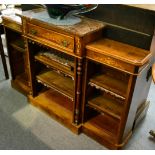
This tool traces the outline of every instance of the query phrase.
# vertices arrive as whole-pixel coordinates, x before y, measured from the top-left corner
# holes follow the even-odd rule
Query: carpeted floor
[[[69,150],[73,149],[80,150],[102,150],[106,149],[106,148],[90,138],[83,134],[81,134],[78,136],[74,134],[69,130],[55,121],[43,112],[28,103],[26,97],[21,94],[15,90],[10,86],[10,80],[5,80],[2,66],[0,58],[0,149],[7,150],[17,150],[21,149],[28,150],[40,150],[53,149],[60,150],[65,149]],[[146,150],[155,149],[155,140],[151,139],[149,135],[149,129],[155,129],[155,115],[154,111],[155,107],[155,87],[152,83],[148,99],[151,103],[148,113],[146,117],[136,130],[132,137],[124,149],[129,150]]]

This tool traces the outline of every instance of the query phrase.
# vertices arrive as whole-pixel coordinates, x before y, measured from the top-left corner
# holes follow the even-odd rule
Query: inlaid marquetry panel
[[[112,58],[108,56],[106,56],[104,55],[93,51],[87,50],[86,52],[87,58],[91,59],[106,65],[109,66],[116,68],[120,70],[125,71],[129,73],[134,73],[135,67],[132,65],[118,60],[114,58]]]
[[[70,52],[73,52],[74,50],[74,37],[65,35],[61,33],[58,33],[54,31],[42,28],[38,26],[30,24],[28,24],[28,36],[30,36],[34,38],[39,39],[39,41],[46,42],[48,45],[48,43],[52,45],[57,47],[62,48]]]

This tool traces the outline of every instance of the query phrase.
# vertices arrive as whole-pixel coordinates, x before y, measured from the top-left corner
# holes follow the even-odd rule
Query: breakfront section
[[[31,95],[28,96],[29,99],[31,103],[39,107],[47,112],[62,123],[73,130],[73,131],[78,132],[79,128],[78,124],[77,123],[77,127],[73,125],[72,126],[72,122],[78,123],[78,116],[75,113],[75,120],[73,120],[74,113],[75,93],[76,93],[75,89],[77,86],[75,82],[77,78],[78,75],[76,74],[77,66],[77,61],[78,61],[76,57],[66,54],[54,49],[55,48],[48,47],[33,41],[30,39],[28,39],[28,45],[30,53],[31,76],[32,84],[32,90]]]
[[[108,39],[103,38],[86,45],[86,68],[84,80],[84,89],[83,87],[85,93],[83,97],[83,132],[85,133],[99,142],[112,149],[118,149],[124,146],[124,145],[128,140],[131,135],[137,120],[140,116],[143,110],[146,111],[150,103],[146,102],[147,94],[145,90],[148,85],[148,81],[150,81],[150,72],[151,68],[149,62],[150,57],[151,55],[149,51],[138,48],[132,46]]]
[[[84,70],[83,61],[83,56],[85,53],[84,48],[86,44],[95,40],[101,37],[104,24],[100,22],[86,18],[81,18],[81,22],[75,25],[65,26],[60,26],[52,24],[46,20],[46,11],[42,9],[39,13],[32,10],[25,12],[22,16],[23,30],[23,34],[26,40],[26,44],[28,48],[28,53],[30,68],[30,74],[31,92],[28,97],[30,102],[35,105],[39,107],[45,111],[58,121],[67,127],[72,131],[78,134],[80,132],[82,115],[81,113],[82,83],[82,78]],[[43,12],[44,18],[40,17]]]
[[[6,38],[7,44],[8,56],[10,64],[11,73],[12,77],[11,82],[12,87],[16,89],[25,95],[27,95],[30,91],[30,86],[29,71],[28,58],[25,45],[25,41],[22,35],[22,27],[21,18],[17,16],[13,15],[14,16],[3,16],[3,24],[5,31]]]

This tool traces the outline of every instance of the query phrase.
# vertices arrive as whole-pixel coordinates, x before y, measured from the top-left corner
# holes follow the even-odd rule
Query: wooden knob
[[[62,44],[64,47],[68,47],[69,43],[67,40],[63,40],[62,43]]]
[[[31,29],[30,32],[32,35],[36,35],[37,34],[37,30]]]

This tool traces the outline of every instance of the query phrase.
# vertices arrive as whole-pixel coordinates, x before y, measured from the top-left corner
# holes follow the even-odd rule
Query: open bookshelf
[[[119,120],[121,119],[121,114],[123,109],[123,105],[119,103],[115,100],[102,95],[100,95],[98,96],[93,98],[89,100],[88,101],[88,105],[96,110],[98,110],[100,112],[106,113],[106,114],[115,118]]]
[[[62,75],[56,72],[51,70],[52,71],[47,71],[43,72],[36,76],[38,82],[39,82],[46,86],[54,89],[55,90],[71,99],[73,102],[74,94],[74,82],[71,78],[67,77],[64,75]]]

